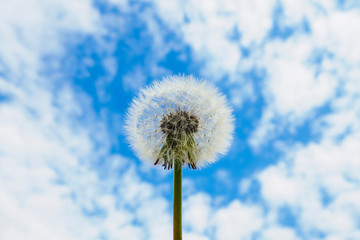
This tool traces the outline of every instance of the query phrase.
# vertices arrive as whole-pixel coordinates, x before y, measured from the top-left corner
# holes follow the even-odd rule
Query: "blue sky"
[[[360,43],[360,5],[358,1],[312,0],[297,1],[285,0],[256,1],[244,0],[131,1],[123,0],[71,0],[0,1],[0,239],[8,240],[19,239],[172,239],[172,173],[141,162],[130,149],[126,140],[123,127],[126,110],[139,89],[156,80],[171,74],[193,75],[213,83],[225,94],[234,110],[236,128],[234,140],[228,154],[215,164],[198,171],[184,170],[183,188],[183,228],[185,240],[238,239],[290,240],[311,239],[360,239]]]

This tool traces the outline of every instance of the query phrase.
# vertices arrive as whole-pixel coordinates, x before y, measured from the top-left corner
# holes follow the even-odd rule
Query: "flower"
[[[139,95],[134,99],[127,114],[126,127],[128,138],[132,147],[135,151],[140,159],[152,162],[155,165],[160,164],[166,169],[171,169],[175,161],[180,161],[193,169],[215,162],[219,156],[225,154],[231,142],[233,130],[234,129],[232,111],[227,104],[224,95],[220,94],[216,88],[206,82],[198,80],[191,76],[169,76],[140,91]]]

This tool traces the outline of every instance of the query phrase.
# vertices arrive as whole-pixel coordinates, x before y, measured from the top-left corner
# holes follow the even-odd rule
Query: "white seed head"
[[[138,97],[134,99],[129,109],[126,122],[126,127],[128,138],[132,147],[135,151],[140,159],[151,162],[156,165],[161,164],[166,169],[172,168],[174,161],[180,161],[193,169],[215,162],[219,156],[225,154],[232,140],[232,134],[234,129],[232,111],[228,106],[224,95],[220,94],[217,89],[204,81],[200,81],[191,76],[169,76],[140,91]]]

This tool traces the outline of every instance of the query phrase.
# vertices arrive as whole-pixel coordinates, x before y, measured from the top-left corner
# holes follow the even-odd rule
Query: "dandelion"
[[[140,159],[151,162],[155,165],[161,165],[166,169],[171,169],[174,165],[174,161],[178,160],[192,169],[196,169],[216,161],[220,155],[225,154],[232,139],[233,125],[232,110],[227,106],[225,97],[218,92],[214,87],[205,82],[196,80],[194,77],[174,76],[170,76],[159,82],[156,82],[147,88],[142,90],[129,109],[126,125],[128,137],[132,147],[135,151]]]
[[[232,140],[233,124],[232,110],[228,107],[225,97],[215,88],[206,82],[198,80],[191,76],[170,76],[142,90],[136,99],[134,99],[129,109],[126,127],[128,138],[132,147],[140,159],[159,165],[168,170],[174,168],[174,239],[181,239],[181,184],[182,166],[186,165],[191,169],[196,169],[207,165],[216,161],[220,156],[225,154]]]

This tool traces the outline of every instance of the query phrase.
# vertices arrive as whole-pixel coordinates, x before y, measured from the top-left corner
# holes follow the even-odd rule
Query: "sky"
[[[217,162],[200,170],[183,169],[183,240],[299,240],[303,239],[350,240],[360,239],[360,2],[356,0],[221,0],[147,0],[143,1],[111,0],[1,0],[0,5],[0,240],[60,239],[92,239],[167,240],[172,238],[172,172],[140,161],[130,148],[125,136],[124,123],[128,106],[141,88],[165,76],[176,74],[192,75],[210,82],[226,95],[234,111],[235,123],[234,140],[228,153]]]

